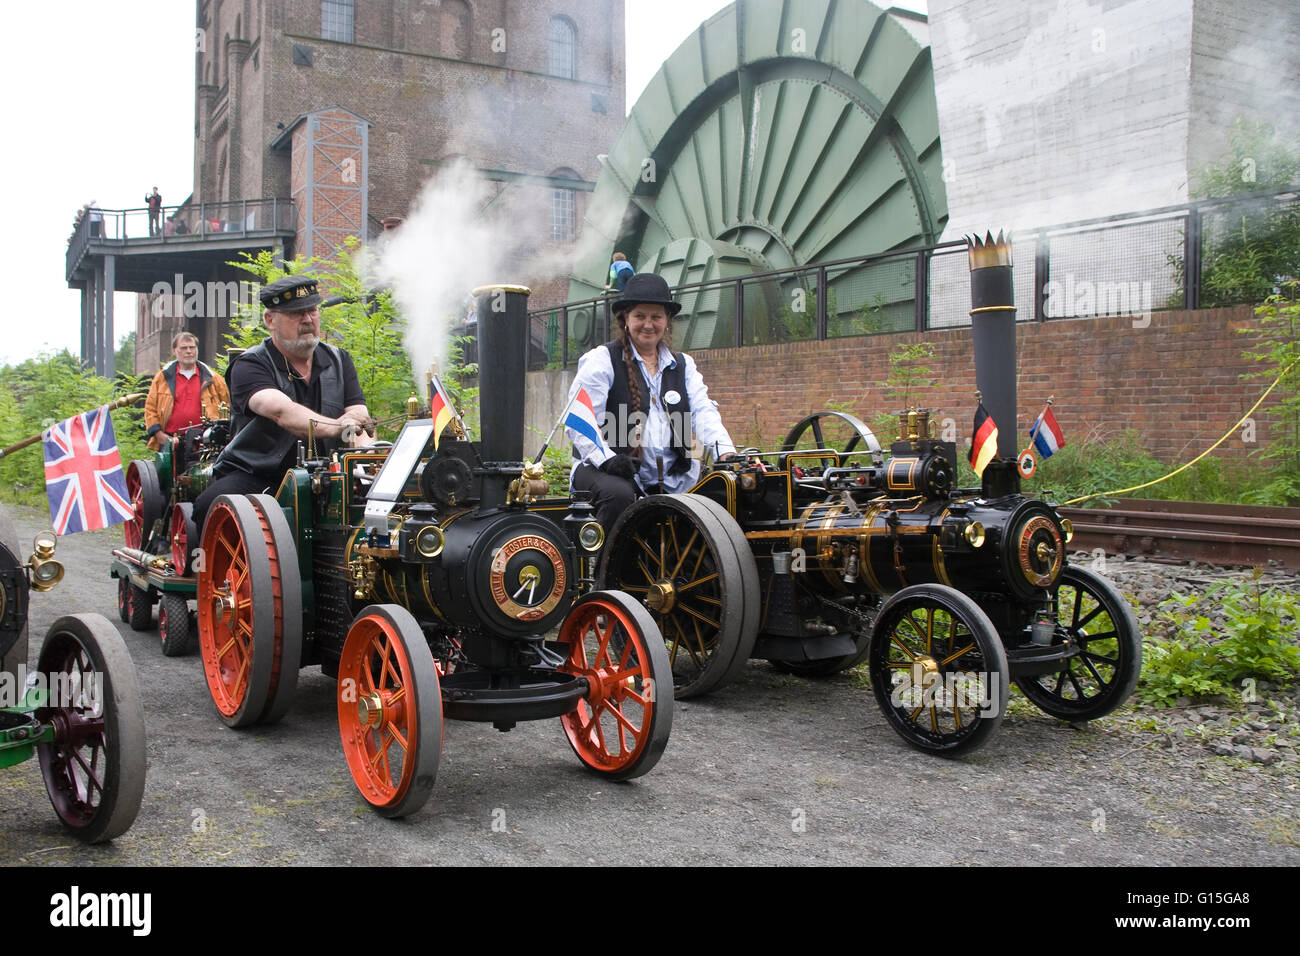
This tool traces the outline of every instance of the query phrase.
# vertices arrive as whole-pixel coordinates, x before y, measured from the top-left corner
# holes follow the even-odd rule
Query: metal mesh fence
[[[916,327],[916,255],[906,257],[879,259],[827,269],[827,325],[826,334],[828,338],[910,330]]]
[[[1204,201],[1018,234],[1012,237],[1013,277],[1018,322],[1039,318],[1050,319],[1144,314],[1165,309],[1218,306],[1259,301],[1300,272],[1300,195],[1289,192]],[[718,348],[903,331],[916,328],[918,282],[925,281],[925,328],[940,329],[969,325],[970,277],[966,246],[956,243],[751,277],[739,277],[677,291],[683,310],[675,324],[675,346],[684,349]],[[550,363],[574,364],[583,351],[604,340],[608,325],[599,302],[570,304],[534,332],[535,348]],[[819,325],[818,303],[825,296],[825,328]],[[559,348],[567,329],[568,349]]]
[[[1045,287],[1045,312],[1048,319],[1116,315],[1140,315],[1167,308],[1183,307],[1183,243],[1186,225],[1185,217],[1173,217],[1046,236],[1051,271]]]

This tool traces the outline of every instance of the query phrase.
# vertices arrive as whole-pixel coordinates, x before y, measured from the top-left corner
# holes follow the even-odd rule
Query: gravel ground
[[[815,682],[784,675],[755,660],[731,686],[701,701],[678,705],[668,751],[653,772],[629,784],[612,784],[581,769],[554,721],[523,725],[506,736],[480,725],[449,723],[434,797],[421,812],[403,821],[386,821],[364,807],[345,768],[334,715],[334,684],[313,668],[303,672],[295,707],[280,725],[234,733],[215,719],[197,657],[164,658],[155,631],[134,632],[117,620],[107,555],[121,535],[112,530],[63,538],[58,551],[69,573],[58,589],[32,598],[32,657],[49,623],[60,614],[98,610],[122,632],[136,664],[146,715],[149,768],[143,808],[133,828],[109,846],[83,848],[63,832],[53,816],[35,760],[0,772],[0,863],[13,865],[582,864],[798,864],[1295,865],[1300,862],[1300,809],[1297,804],[1300,694],[1260,685],[1256,703],[1222,700],[1158,710],[1131,703],[1113,717],[1072,728],[1015,697],[1001,731],[980,751],[958,760],[935,759],[910,749],[887,727],[860,672]],[[1213,570],[1109,559],[1103,571],[1137,602],[1145,621],[1161,598],[1214,579]],[[24,543],[44,520],[37,511],[16,509],[15,518]]]

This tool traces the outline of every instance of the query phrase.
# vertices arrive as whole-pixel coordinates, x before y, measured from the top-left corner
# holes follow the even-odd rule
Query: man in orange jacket
[[[156,451],[172,439],[177,431],[205,419],[214,420],[223,417],[219,406],[230,402],[229,392],[223,377],[198,359],[198,338],[190,332],[180,331],[171,339],[175,359],[160,370],[152,382],[145,406],[145,419],[149,448]]]

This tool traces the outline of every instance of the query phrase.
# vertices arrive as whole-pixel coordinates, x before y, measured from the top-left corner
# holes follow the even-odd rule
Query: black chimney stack
[[[528,342],[527,301],[531,290],[519,285],[498,284],[479,287],[473,290],[477,305],[479,347],[480,454],[486,472],[481,487],[482,507],[490,507],[504,503],[509,481],[521,474],[523,458],[524,400],[527,346]]]
[[[977,389],[981,392],[983,404],[998,428],[997,457],[987,465],[982,477],[982,495],[990,499],[1020,492],[1017,458],[1017,351],[1012,259],[1010,241],[1001,231],[995,240],[990,230],[983,241],[977,235],[967,239],[971,274],[971,319]]]

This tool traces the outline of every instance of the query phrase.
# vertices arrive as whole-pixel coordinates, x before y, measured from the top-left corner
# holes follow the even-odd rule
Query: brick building
[[[403,217],[426,179],[451,161],[467,161],[492,183],[494,207],[532,211],[513,235],[519,274],[509,278],[533,283],[535,303],[562,301],[568,285],[556,278],[556,262],[572,249],[598,169],[597,156],[612,144],[624,120],[624,17],[622,0],[542,0],[526,3],[491,0],[197,0],[194,191],[182,215],[206,206],[275,197],[295,200],[296,230],[277,253],[329,256],[348,234],[374,237],[389,217]],[[200,333],[205,356],[216,351],[223,316],[171,318],[176,311],[143,300],[138,313],[137,368],[145,372],[167,357],[172,328],[183,322]],[[222,206],[228,211],[210,224],[219,229],[259,227],[243,207]]]

